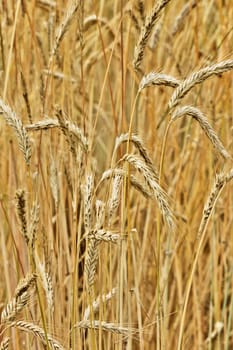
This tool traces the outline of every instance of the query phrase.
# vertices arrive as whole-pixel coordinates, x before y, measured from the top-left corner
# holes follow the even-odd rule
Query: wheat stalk
[[[180,101],[192,88],[198,84],[200,84],[206,80],[207,79],[214,75],[217,75],[233,69],[233,60],[227,60],[205,67],[198,71],[191,74],[184,80],[183,80],[175,90],[170,100],[169,101],[169,108],[171,109],[175,107]]]
[[[230,158],[229,154],[224,147],[222,143],[219,139],[213,128],[212,128],[207,119],[200,110],[191,106],[186,106],[179,108],[174,112],[172,116],[171,121],[175,121],[177,119],[186,115],[190,116],[196,120],[197,120],[199,124],[211,142],[214,147],[220,154],[224,159]]]
[[[23,153],[26,164],[28,165],[30,164],[31,154],[31,148],[29,138],[26,130],[21,121],[13,110],[6,104],[4,102],[1,98],[0,101],[0,108],[3,112],[4,117],[8,125],[12,127],[15,131],[16,135],[18,139],[20,149]]]

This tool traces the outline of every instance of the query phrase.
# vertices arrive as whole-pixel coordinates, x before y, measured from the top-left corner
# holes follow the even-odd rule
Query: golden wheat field
[[[233,24],[233,1],[228,0],[0,0],[0,350],[41,349],[68,350],[189,350],[193,349],[220,350],[233,349]]]

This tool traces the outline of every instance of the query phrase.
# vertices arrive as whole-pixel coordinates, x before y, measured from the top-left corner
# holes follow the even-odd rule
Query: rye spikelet
[[[198,121],[199,124],[211,142],[214,147],[220,154],[224,159],[230,158],[230,156],[219,139],[213,128],[212,128],[207,119],[200,110],[191,106],[183,106],[185,107],[178,108],[174,113],[172,116],[171,121],[175,121],[177,119],[186,115],[190,116]]]
[[[146,87],[154,85],[162,85],[169,86],[175,88],[180,84],[180,81],[173,77],[165,74],[153,72],[150,72],[150,73],[143,77],[139,85],[139,91],[140,91]]]
[[[19,329],[20,330],[33,334],[36,337],[45,345],[47,344],[47,341],[52,350],[64,350],[63,346],[49,334],[45,334],[44,330],[38,326],[29,322],[20,321],[16,322],[12,322],[10,325],[10,327],[14,327]]]
[[[18,285],[15,292],[15,295],[11,301],[5,306],[1,314],[1,323],[3,324],[8,323],[15,320],[16,317],[28,303],[31,297],[31,292],[35,286],[36,280],[36,275],[32,274],[21,280]]]
[[[133,165],[142,175],[143,176],[145,181],[150,189],[153,195],[156,200],[161,212],[164,219],[168,226],[171,230],[174,230],[174,224],[173,215],[168,203],[167,198],[167,196],[163,189],[161,188],[154,174],[151,170],[149,166],[140,158],[137,156],[129,154],[130,155],[125,155],[122,159],[123,161],[127,161],[128,163]]]
[[[135,70],[138,70],[142,61],[144,54],[144,50],[149,39],[155,24],[161,13],[161,12],[165,7],[171,0],[159,0],[153,8],[150,14],[151,15],[146,16],[145,23],[142,28],[136,47],[135,46],[133,65]]]
[[[13,110],[6,104],[4,102],[1,98],[0,100],[0,108],[3,112],[3,115],[8,125],[12,127],[15,131],[16,135],[18,139],[20,149],[23,153],[26,164],[29,166],[31,157],[31,148],[29,138],[26,130],[21,121]]]
[[[183,80],[175,90],[169,102],[169,108],[171,109],[175,107],[180,101],[192,88],[198,84],[200,84],[210,77],[214,75],[217,75],[233,69],[233,60],[227,60],[219,63],[208,66],[198,71],[193,73],[190,75],[184,80]]]
[[[0,350],[8,350],[10,340],[11,339],[7,337],[5,338],[4,338],[0,344]]]

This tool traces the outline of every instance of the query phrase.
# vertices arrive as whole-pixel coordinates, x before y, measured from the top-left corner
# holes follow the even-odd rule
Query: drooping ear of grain
[[[163,217],[169,228],[173,231],[175,226],[172,212],[170,208],[167,200],[167,196],[163,189],[160,186],[154,174],[148,165],[138,157],[130,154],[125,156],[124,156],[122,160],[126,161],[134,166],[143,176],[146,183],[150,189],[152,194],[156,200]]]
[[[169,102],[169,108],[171,109],[175,107],[186,94],[194,87],[198,84],[202,83],[207,79],[214,75],[217,75],[228,71],[233,69],[233,60],[228,60],[218,63],[214,64],[201,69],[198,71],[191,74],[184,80],[183,80],[175,90]]]
[[[20,280],[20,281],[15,291],[15,295],[14,296],[7,304],[2,311],[1,316],[1,322],[2,324],[7,323],[14,321],[17,316],[29,302],[31,298],[32,293],[31,293],[35,287],[36,279],[36,275],[34,274],[28,274],[24,279]]]
[[[190,116],[198,121],[199,124],[211,142],[214,147],[224,159],[230,158],[230,155],[224,147],[222,143],[219,139],[216,133],[212,127],[211,126],[208,120],[199,109],[195,108],[191,106],[185,106],[180,108],[179,108],[174,112],[172,116],[171,121],[173,121],[186,115]]]
[[[162,11],[171,0],[159,0],[155,5],[151,11],[151,13],[146,17],[145,22],[145,23],[142,28],[141,31],[138,41],[135,48],[134,54],[133,65],[135,70],[139,70],[144,55],[144,51],[149,39],[153,29]]]
[[[26,130],[21,121],[13,110],[1,99],[0,100],[0,108],[3,112],[3,115],[8,125],[12,127],[14,130],[16,134],[19,143],[19,147],[20,149],[23,153],[26,164],[29,166],[31,157],[31,147],[29,138]]]

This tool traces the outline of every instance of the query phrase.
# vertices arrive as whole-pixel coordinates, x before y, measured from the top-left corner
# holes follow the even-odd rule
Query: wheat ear
[[[56,112],[56,115],[58,119],[59,123],[59,127],[60,127],[68,142],[70,146],[70,148],[75,157],[76,157],[76,149],[75,145],[81,145],[84,151],[86,151],[88,146],[87,140],[80,128],[75,125],[71,123],[65,118],[63,112],[59,108]]]
[[[51,63],[52,58],[55,56],[59,46],[66,32],[71,24],[74,17],[79,7],[79,1],[75,0],[70,0],[67,5],[67,6],[64,17],[63,18],[59,26],[56,31],[55,38],[51,55],[50,61]]]
[[[135,46],[133,65],[135,70],[139,70],[140,65],[142,61],[144,54],[144,50],[148,41],[155,24],[161,13],[161,12],[165,7],[171,0],[160,0],[153,8],[150,14],[146,17],[145,22],[145,23],[142,28],[136,47]]]
[[[169,86],[175,88],[180,84],[180,81],[177,79],[169,75],[163,74],[161,73],[151,72],[149,73],[143,77],[139,85],[139,91],[140,91],[145,88],[154,85],[162,85]]]
[[[216,176],[216,178],[214,184],[208,197],[206,203],[204,207],[201,224],[200,224],[198,232],[198,237],[200,237],[206,224],[207,223],[212,211],[221,191],[225,185],[227,183],[233,179],[233,169],[226,173],[227,174],[221,173]]]
[[[46,130],[52,128],[59,127],[60,125],[60,124],[57,119],[52,119],[53,118],[49,119],[45,119],[32,124],[26,125],[25,124],[25,129],[29,131],[36,131],[45,129]]]
[[[93,199],[94,183],[94,179],[92,174],[87,174],[86,177],[85,183],[83,187],[84,207],[84,224],[86,233],[90,232],[92,226],[92,222],[93,216],[92,218],[93,206]]]
[[[126,161],[130,164],[132,164],[142,175],[149,188],[150,188],[154,198],[156,199],[158,205],[164,219],[168,226],[171,230],[174,230],[175,225],[174,224],[173,215],[168,203],[167,199],[167,195],[164,191],[160,186],[156,178],[150,168],[142,159],[137,156],[130,154],[129,155],[125,155],[121,160]]]
[[[66,137],[69,144],[72,142],[76,141],[76,143],[80,144],[82,148],[83,148],[86,152],[88,147],[88,143],[87,139],[82,131],[78,126],[71,122],[65,119],[61,111],[58,111],[56,115],[57,115],[58,120],[50,118],[39,121],[33,124],[25,125],[25,129],[29,131],[33,131],[46,130],[51,128],[55,128],[59,127],[63,132]]]
[[[147,165],[151,170],[158,181],[158,177],[159,177],[157,169],[156,170],[151,159],[141,139],[135,134],[129,135],[129,133],[125,133],[127,134],[122,134],[118,137],[116,138],[114,152],[115,153],[119,146],[123,143],[125,143],[129,141],[133,143],[134,145],[138,150],[141,156],[144,160]]]
[[[6,104],[4,102],[1,98],[0,101],[0,108],[3,112],[4,117],[8,125],[12,127],[15,131],[16,135],[18,139],[20,149],[23,153],[26,164],[28,165],[30,164],[31,154],[31,148],[29,138],[26,130],[21,121],[13,110]]]
[[[94,229],[93,231],[92,229],[88,236],[90,238],[88,239],[95,240],[101,242],[101,241],[105,242],[109,242],[116,243],[118,242],[121,236],[120,235],[120,234],[113,231],[102,229]]]
[[[91,321],[87,320],[83,320],[75,324],[75,328],[93,329],[97,329],[97,330],[101,329],[107,332],[112,332],[110,333],[126,335],[133,332],[136,333],[139,331],[137,329],[128,327],[124,327],[118,324],[106,322],[104,321],[95,320]]]
[[[19,321],[17,322],[12,322],[10,325],[10,327],[14,327],[19,329],[23,331],[31,333],[39,339],[40,339],[45,346],[48,343],[52,350],[64,350],[63,346],[49,334],[45,334],[44,330],[38,326],[29,322]]]
[[[134,175],[130,174],[130,182],[133,187],[138,191],[143,194],[144,197],[147,198],[151,198],[153,197],[150,190],[144,184],[139,181],[138,180]],[[109,169],[107,170],[103,173],[99,183],[98,186],[104,181],[116,176],[119,175],[123,178],[126,177],[128,177],[128,171],[127,173],[124,169],[118,168],[114,168],[116,169]]]
[[[8,350],[10,339],[11,338],[7,337],[5,338],[4,338],[0,344],[0,350]]]
[[[47,271],[46,273],[45,264],[40,262],[39,258],[37,256],[36,261],[36,266],[38,270],[39,274],[42,284],[43,288],[45,292],[47,303],[50,311],[51,309],[52,313],[54,309],[54,297],[52,281],[51,277]]]
[[[87,251],[85,259],[85,267],[84,265],[86,282],[88,290],[88,291],[92,299],[94,296],[94,288],[93,290],[95,280],[95,276],[97,268],[97,264],[99,251],[99,245],[101,241],[94,238],[92,237],[91,239],[91,231],[90,234],[90,238],[88,241]]]
[[[24,238],[27,245],[29,244],[30,240],[27,227],[27,219],[26,206],[25,191],[22,189],[18,189],[16,193],[16,206],[17,210],[18,218],[20,222],[21,229],[21,233]]]
[[[1,314],[1,323],[8,323],[15,320],[16,317],[28,303],[31,297],[31,293],[30,292],[34,289],[36,281],[36,275],[34,274],[30,274],[20,281],[15,291],[15,294],[12,300],[11,299],[4,308]]]
[[[227,60],[206,67],[198,71],[191,74],[184,80],[183,80],[175,90],[169,102],[169,108],[171,109],[175,107],[180,101],[192,88],[198,84],[200,84],[210,77],[214,75],[217,75],[233,69],[233,60]]]
[[[172,31],[172,35],[176,35],[182,28],[183,26],[184,20],[189,14],[192,8],[193,10],[197,5],[197,0],[193,0],[190,2],[185,4],[181,10],[181,11],[177,17],[176,18],[174,22],[174,23]]]
[[[198,121],[199,124],[211,142],[214,147],[220,154],[224,159],[230,158],[229,154],[224,147],[222,143],[219,139],[213,128],[212,128],[207,119],[200,110],[191,106],[183,106],[185,107],[178,108],[174,113],[172,116],[171,121],[175,121],[177,119],[186,115],[190,116]]]
[[[113,297],[116,293],[116,288],[113,288],[109,293],[101,295],[97,299],[92,302],[92,312],[97,312],[99,308],[101,302],[104,303],[105,303],[112,299]],[[89,305],[85,310],[84,313],[84,317],[83,321],[85,321],[89,320],[91,313],[91,309]]]
[[[111,196],[110,197],[107,204],[108,210],[108,218],[109,226],[111,222],[113,217],[119,206],[120,200],[120,193],[121,187],[123,180],[123,176],[122,178],[121,174],[117,174],[119,175],[114,176],[112,182]]]

